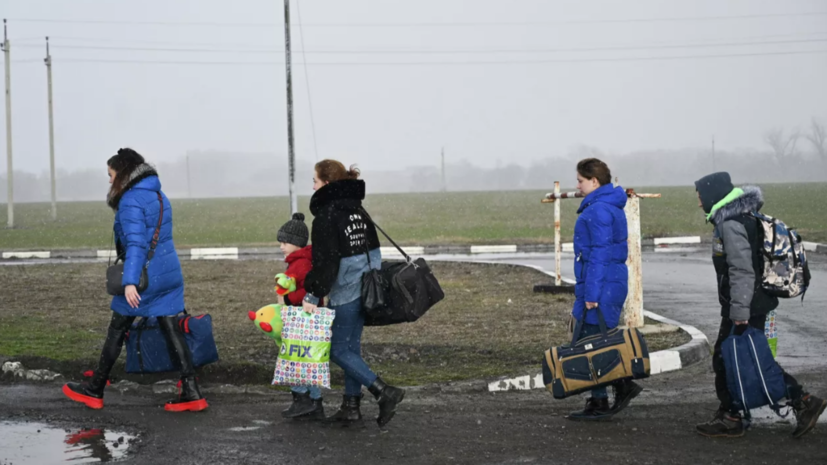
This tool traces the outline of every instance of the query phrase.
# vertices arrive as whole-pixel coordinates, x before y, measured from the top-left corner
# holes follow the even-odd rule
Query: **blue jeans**
[[[337,306],[330,306],[336,313],[332,328],[331,353],[331,360],[343,369],[345,373],[345,396],[361,396],[362,386],[370,386],[376,381],[377,376],[361,357],[361,337],[364,325],[364,315],[362,310],[361,299]],[[312,399],[321,399],[321,393],[318,387],[294,387],[291,391],[302,394],[309,392]]]
[[[578,340],[591,336],[596,335],[601,333],[600,326],[598,325],[584,324]],[[591,391],[591,397],[595,399],[608,399],[608,393],[606,387],[601,387]]]

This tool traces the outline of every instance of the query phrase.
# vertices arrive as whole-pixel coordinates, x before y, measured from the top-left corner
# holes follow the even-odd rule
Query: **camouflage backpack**
[[[759,233],[763,235],[763,251],[764,264],[762,280],[762,287],[767,294],[782,298],[791,298],[799,296],[803,298],[810,281],[810,273],[803,242],[797,232],[778,219],[755,212],[751,214],[757,219],[760,226]]]

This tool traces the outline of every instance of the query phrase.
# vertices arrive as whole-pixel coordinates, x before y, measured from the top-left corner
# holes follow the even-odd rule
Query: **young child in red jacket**
[[[309,237],[308,229],[304,222],[305,216],[301,213],[295,213],[290,221],[286,223],[278,230],[277,237],[282,252],[288,265],[286,272],[276,276],[276,288],[279,295],[278,303],[293,306],[301,306],[306,293],[304,286],[305,277],[312,268],[312,246],[307,245]],[[293,284],[287,281],[294,281]]]
[[[288,265],[286,272],[282,275],[276,275],[276,290],[279,295],[279,303],[292,306],[301,306],[306,293],[304,286],[305,278],[312,268],[312,246],[308,246],[309,232],[304,220],[305,216],[301,213],[295,213],[290,221],[284,224],[278,231],[277,238]],[[324,409],[321,391],[317,386],[311,387],[292,387],[293,401],[289,408],[282,412],[282,417],[286,418],[320,420],[324,419]]]

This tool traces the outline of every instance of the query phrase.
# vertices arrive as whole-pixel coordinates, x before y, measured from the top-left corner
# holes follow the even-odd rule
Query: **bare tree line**
[[[788,133],[782,128],[774,128],[767,131],[764,135],[764,141],[772,149],[777,163],[792,157],[799,156],[798,147],[799,140],[803,137],[810,143],[816,154],[823,160],[827,160],[827,130],[824,125],[817,119],[813,116],[808,133],[804,133],[798,128],[794,128]]]

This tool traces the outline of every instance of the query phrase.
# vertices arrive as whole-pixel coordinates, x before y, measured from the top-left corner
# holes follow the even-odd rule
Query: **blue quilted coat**
[[[575,291],[576,299],[572,313],[579,320],[582,316],[586,302],[597,302],[609,328],[616,327],[628,292],[628,273],[626,262],[628,254],[627,237],[627,224],[624,209],[628,197],[623,189],[610,183],[600,187],[584,198],[578,211],[580,215],[576,223],[574,233],[575,268],[576,284]],[[599,324],[596,311],[588,311],[585,323],[592,324]]]
[[[126,257],[124,264],[123,285],[138,284],[143,267],[146,262],[152,237],[157,226],[160,210],[158,195],[160,192],[164,205],[163,218],[159,239],[154,256],[149,263],[148,270],[149,284],[147,289],[142,293],[139,307],[135,309],[130,308],[124,296],[114,296],[111,303],[112,310],[123,315],[148,317],[176,315],[184,310],[184,283],[179,259],[173,242],[172,231],[172,209],[168,199],[161,191],[161,184],[158,176],[149,176],[137,182],[122,195],[115,215],[114,230],[119,253],[125,251]]]

